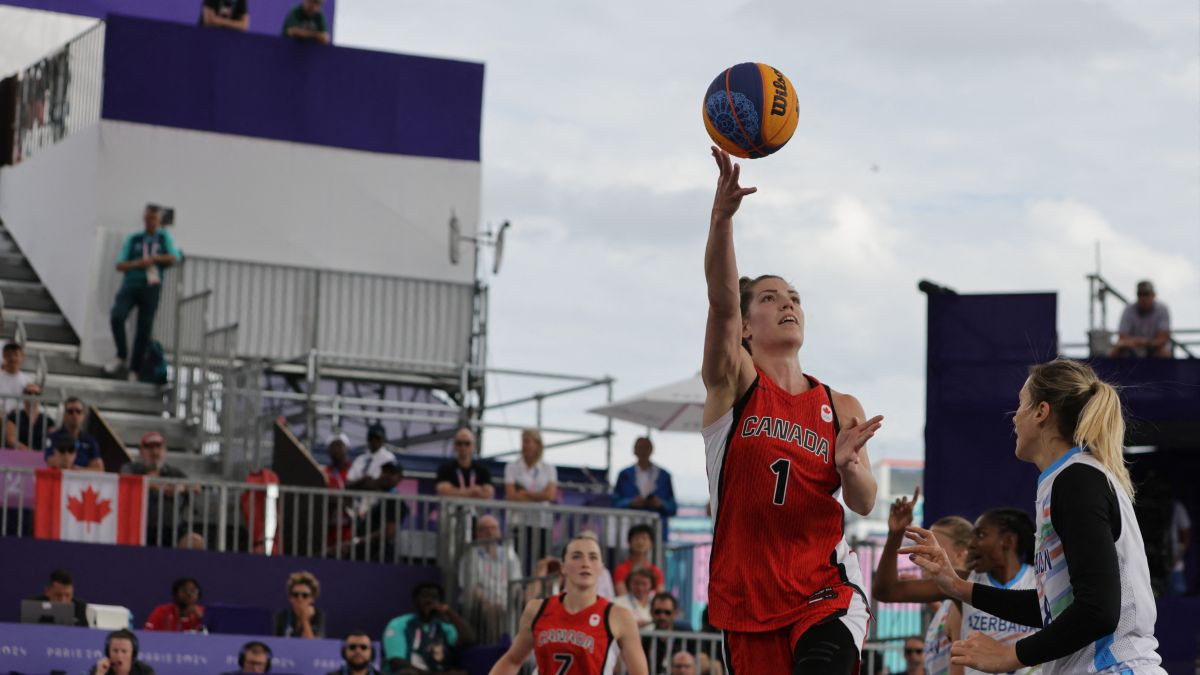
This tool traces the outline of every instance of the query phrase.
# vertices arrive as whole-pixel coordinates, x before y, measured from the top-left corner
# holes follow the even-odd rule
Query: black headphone
[[[270,672],[273,655],[269,646],[263,642],[257,641],[249,641],[241,649],[238,656],[238,663],[239,669],[244,668],[244,664],[246,652],[252,648],[257,648],[266,651],[268,657],[265,672]]]
[[[131,641],[132,653],[132,660],[136,661],[139,651],[139,645],[137,636],[131,631],[127,629],[119,629],[108,634],[105,639],[104,652],[106,658],[111,658],[110,653],[110,649],[111,641],[115,639],[125,639]]]

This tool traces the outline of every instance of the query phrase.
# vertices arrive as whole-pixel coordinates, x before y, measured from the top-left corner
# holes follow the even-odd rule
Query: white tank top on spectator
[[[15,375],[0,369],[0,404],[3,408],[4,413],[17,409],[20,405],[19,397],[23,394],[25,387],[33,380],[28,374],[19,370]]]

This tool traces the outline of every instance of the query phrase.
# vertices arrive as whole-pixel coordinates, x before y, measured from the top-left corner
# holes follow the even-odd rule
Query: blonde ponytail
[[[1134,488],[1123,457],[1123,446],[1125,427],[1120,399],[1115,388],[1100,379],[1090,367],[1079,362],[1061,358],[1031,367],[1028,385],[1032,403],[1047,402],[1057,418],[1057,430],[1062,437],[1089,451],[1113,476],[1132,500],[1134,496]]]
[[[1097,379],[1093,385],[1094,392],[1081,411],[1074,433],[1074,443],[1089,450],[1098,461],[1107,468],[1132,500],[1134,496],[1134,489],[1123,455],[1123,442],[1125,435],[1125,424],[1118,395],[1115,389],[1107,383]]]

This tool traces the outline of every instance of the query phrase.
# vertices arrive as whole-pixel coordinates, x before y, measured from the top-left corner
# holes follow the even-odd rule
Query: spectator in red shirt
[[[647,568],[654,574],[656,591],[665,591],[665,578],[663,572],[651,562],[651,555],[653,547],[653,530],[649,525],[639,524],[631,527],[628,532],[627,536],[630,552],[629,558],[615,568],[613,574],[616,596],[624,596],[627,592],[625,580],[632,570],[638,568]]]
[[[172,585],[173,602],[160,605],[153,609],[144,626],[144,630],[183,632],[206,632],[203,623],[204,607],[199,604],[201,590],[197,581],[189,576],[175,580]]]
[[[330,459],[330,465],[324,468],[328,485],[331,489],[346,489],[346,477],[352,462],[348,460],[349,442],[349,437],[344,433],[339,432],[331,436],[327,442],[327,449]]]

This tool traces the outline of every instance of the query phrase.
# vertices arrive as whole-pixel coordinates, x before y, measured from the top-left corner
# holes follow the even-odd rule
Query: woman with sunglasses
[[[289,575],[287,582],[289,608],[277,612],[274,617],[274,634],[281,637],[316,638],[324,638],[326,622],[324,613],[314,605],[319,594],[320,584],[314,575],[306,571],[299,571]]]

